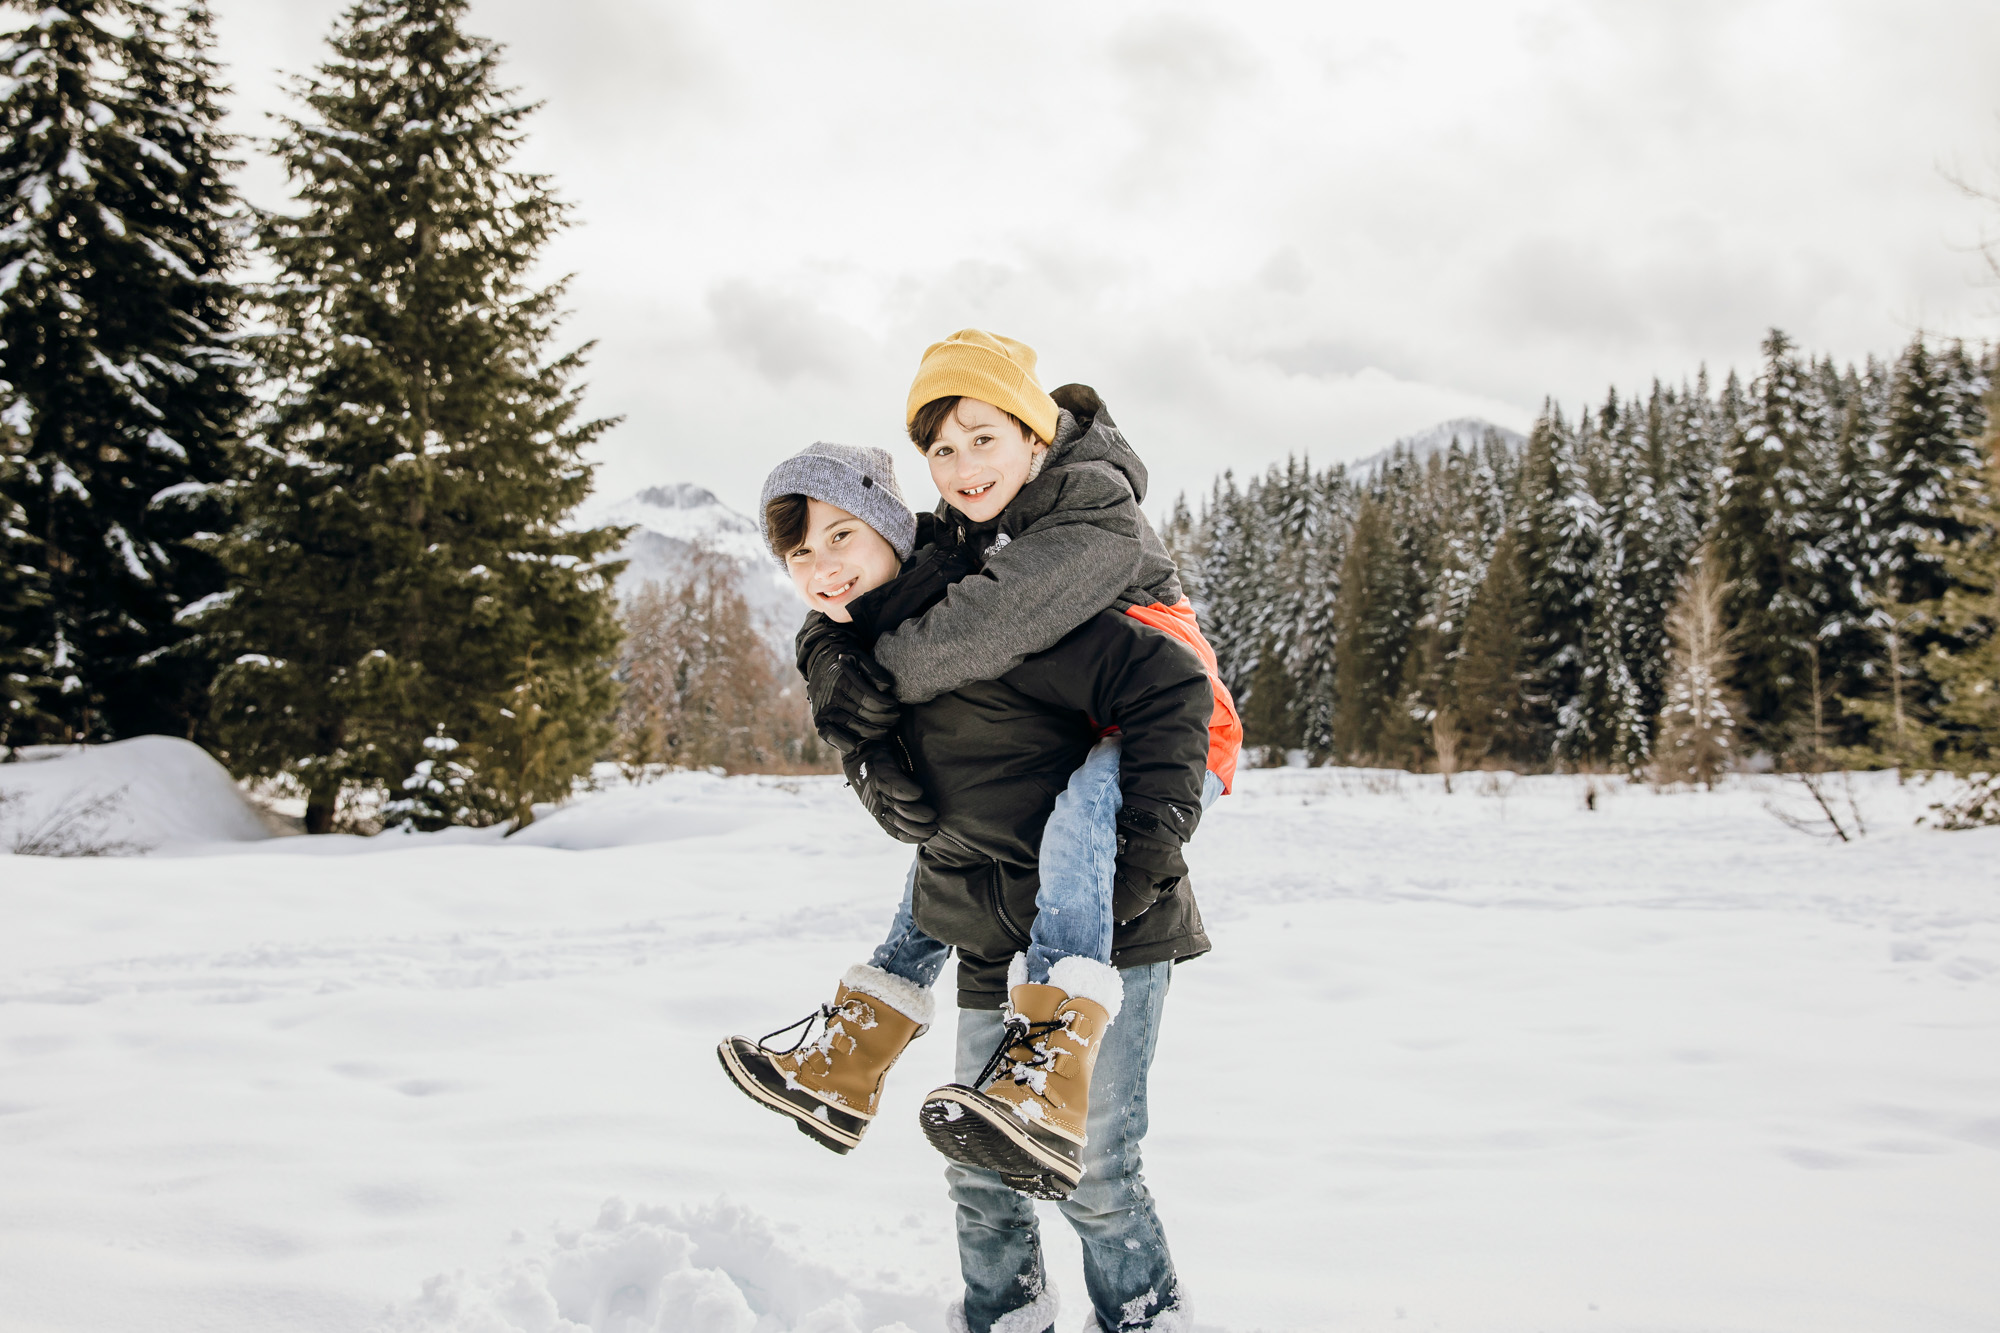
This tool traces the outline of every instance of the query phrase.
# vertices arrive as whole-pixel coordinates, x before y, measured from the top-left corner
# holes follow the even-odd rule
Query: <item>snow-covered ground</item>
[[[139,859],[0,858],[0,1328],[83,1330],[831,1333],[940,1329],[956,1265],[939,1166],[913,1122],[919,1095],[948,1076],[949,1037],[922,1039],[893,1077],[886,1116],[852,1157],[830,1155],[726,1085],[711,1052],[721,1035],[778,1028],[818,1003],[884,924],[907,852],[878,834],[836,780],[682,777],[582,798],[510,840],[465,830],[435,836],[176,842]],[[1583,779],[1466,779],[1447,797],[1434,779],[1343,770],[1249,772],[1189,849],[1216,952],[1178,970],[1158,1067],[1148,1168],[1201,1329],[1920,1332],[2000,1327],[2000,831],[1940,835],[1911,823],[1934,794],[1878,776],[1856,784],[1870,836],[1846,846],[1788,830],[1763,806],[1800,797],[1763,778],[1698,795],[1604,785],[1587,811]],[[1070,1333],[1086,1318],[1073,1245],[1053,1212],[1045,1220]],[[0,789],[48,784],[63,761],[0,769]]]

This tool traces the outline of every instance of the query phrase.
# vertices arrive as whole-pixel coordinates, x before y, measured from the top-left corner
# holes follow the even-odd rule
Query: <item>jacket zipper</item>
[[[1004,931],[1024,950],[1029,947],[1031,941],[1029,933],[1018,926],[1005,908],[1001,884],[1000,863],[996,860],[990,862],[989,895],[992,912]]]

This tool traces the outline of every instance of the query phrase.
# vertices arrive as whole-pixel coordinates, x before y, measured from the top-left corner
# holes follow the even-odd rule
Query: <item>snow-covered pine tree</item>
[[[1942,616],[1943,599],[1958,583],[1947,562],[1978,546],[1983,478],[1978,438],[1987,425],[1981,398],[1989,384],[1982,367],[1957,343],[1933,351],[1920,335],[1905,349],[1891,373],[1873,454],[1878,487],[1870,513],[1872,570],[1867,647],[1859,652],[1860,664],[1843,682],[1860,679],[1842,698],[1843,712],[1866,728],[1866,744],[1880,757],[1898,765],[1925,767],[1939,760],[1951,741],[1938,726],[1946,700],[1942,687],[1926,668],[1927,660],[1950,661],[1983,637],[1976,622]]]
[[[1444,457],[1441,470],[1442,491],[1436,517],[1440,530],[1435,552],[1436,572],[1431,580],[1432,608],[1442,656],[1440,668],[1456,656],[1468,609],[1481,583],[1501,518],[1484,461],[1476,451],[1463,450],[1455,439]]]
[[[1958,541],[1934,548],[1948,585],[1930,611],[1942,630],[1924,662],[1924,673],[1935,697],[1944,764],[1963,773],[1984,773],[1967,794],[1939,810],[1947,827],[2000,823],[2000,420],[1990,419],[1981,448],[1984,463],[1963,489],[1953,515],[1964,534]]]
[[[1821,580],[1827,600],[1817,635],[1823,680],[1836,699],[1869,697],[1882,675],[1877,624],[1883,615],[1875,571],[1879,562],[1876,501],[1883,489],[1880,465],[1880,442],[1888,382],[1886,369],[1872,356],[1863,371],[1851,366],[1839,377],[1832,422],[1831,460],[1825,495]],[[1866,743],[1869,725],[1862,714],[1838,706],[1828,713],[1826,724],[1830,746],[1850,752]]]
[[[1659,482],[1658,502],[1662,507],[1669,547],[1684,558],[1696,548],[1707,524],[1704,468],[1698,454],[1699,410],[1693,402],[1694,388],[1684,381],[1678,388],[1662,385],[1656,380],[1648,404],[1648,439]],[[1706,393],[1706,376],[1702,375],[1702,391]]]
[[[1314,521],[1311,463],[1289,457],[1282,471],[1274,465],[1254,490],[1262,548],[1252,632],[1257,644],[1257,663],[1241,701],[1246,744],[1272,747],[1281,752],[1301,744],[1295,712],[1295,684],[1288,665],[1308,591],[1304,552],[1312,541]]]
[[[1170,557],[1176,564],[1184,594],[1191,602],[1198,604],[1202,601],[1202,591],[1199,583],[1202,554],[1198,521],[1190,510],[1184,492],[1177,497],[1171,511],[1157,529]]]
[[[0,39],[0,197],[6,200],[0,235],[0,416],[19,464],[6,484],[36,542],[29,555],[47,596],[19,622],[22,642],[47,661],[51,683],[35,693],[62,736],[94,740],[150,732],[192,735],[205,713],[212,659],[184,618],[223,590],[224,576],[205,531],[226,522],[217,498],[244,406],[244,357],[231,345],[240,297],[230,278],[239,256],[243,213],[226,178],[233,143],[223,133],[207,11],[199,2],[175,16],[153,0],[64,0]]]
[[[1911,604],[1937,599],[1948,584],[1942,551],[1970,535],[1960,514],[1962,503],[1981,466],[1976,442],[1985,425],[1978,399],[1983,387],[1980,373],[1961,344],[1949,343],[1934,353],[1919,335],[1899,358],[1892,376],[1879,448],[1881,487],[1873,508],[1880,537],[1876,574],[1890,600]]]
[[[1735,684],[1744,697],[1748,721],[1759,741],[1776,750],[1796,744],[1796,732],[1814,714],[1812,663],[1824,602],[1820,571],[1821,480],[1814,468],[1814,406],[1809,378],[1788,337],[1774,328],[1764,341],[1765,369],[1751,387],[1729,460],[1730,472],[1717,520],[1717,552],[1731,579],[1730,619],[1738,635],[1738,674]]]
[[[1636,773],[1649,758],[1665,673],[1667,616],[1679,567],[1674,562],[1667,519],[1660,502],[1650,435],[1635,403],[1621,407],[1612,397],[1600,417],[1608,461],[1602,505],[1606,518],[1594,584],[1601,591],[1589,640],[1595,662],[1585,675],[1593,681],[1603,756],[1623,770]]]
[[[1593,584],[1602,538],[1602,510],[1587,483],[1578,437],[1551,403],[1533,425],[1524,457],[1521,508],[1514,528],[1524,585],[1524,697],[1541,759],[1571,764],[1591,757],[1598,739],[1586,675],[1588,643],[1599,591]]]
[[[260,242],[278,271],[269,295],[283,327],[266,348],[283,388],[252,450],[245,529],[227,549],[237,595],[216,617],[236,659],[217,683],[227,709],[226,756],[239,775],[288,774],[307,790],[309,831],[329,830],[343,789],[388,788],[390,816],[425,825],[520,820],[533,801],[564,797],[603,739],[618,631],[606,560],[622,533],[569,528],[566,519],[592,483],[580,450],[612,423],[577,420],[583,350],[554,350],[563,285],[529,288],[525,277],[567,213],[545,178],[508,168],[530,108],[499,84],[499,48],[462,30],[464,0],[359,0],[336,23],[330,60],[297,86],[305,114],[286,121],[277,148],[297,188],[298,212],[269,219]],[[529,757],[513,726],[522,689],[532,694],[543,738],[562,720],[559,752]]]
[[[1380,760],[1385,729],[1392,729],[1392,715],[1397,706],[1404,660],[1423,595],[1397,526],[1399,473],[1407,469],[1406,461],[1393,460],[1360,500],[1340,572],[1341,597],[1336,630],[1339,648],[1335,666],[1335,705],[1332,728],[1335,751],[1352,763]]]
[[[1466,621],[1452,675],[1452,697],[1463,739],[1461,762],[1475,764],[1488,761],[1541,764],[1547,752],[1531,742],[1523,694],[1525,644],[1522,625],[1528,604],[1516,533],[1503,530],[1487,563],[1485,575],[1466,613]]]
[[[1343,465],[1334,465],[1316,476],[1309,475],[1311,515],[1308,534],[1300,554],[1300,595],[1285,664],[1293,683],[1293,709],[1299,742],[1318,763],[1332,756],[1341,569],[1353,516],[1353,490]]]
[[[49,720],[38,713],[39,700],[47,691],[47,654],[27,639],[26,633],[45,598],[46,575],[34,558],[35,538],[26,528],[26,512],[9,497],[5,481],[19,464],[9,451],[16,437],[0,435],[0,747],[12,758],[11,746],[38,733]]]

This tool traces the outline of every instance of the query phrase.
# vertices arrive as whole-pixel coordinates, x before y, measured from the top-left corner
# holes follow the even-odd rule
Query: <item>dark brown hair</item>
[[[962,396],[951,396],[932,400],[919,408],[909,425],[909,437],[919,450],[927,453],[944,421],[953,414]],[[1033,429],[1013,414],[997,408],[1016,425],[1031,443],[1040,439]]]
[[[804,544],[808,526],[808,497],[801,493],[792,493],[775,497],[765,506],[765,519],[767,539],[774,554],[782,561],[788,561],[790,554]]]

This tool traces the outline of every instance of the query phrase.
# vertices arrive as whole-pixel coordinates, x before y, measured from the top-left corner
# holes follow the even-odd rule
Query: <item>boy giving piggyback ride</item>
[[[766,542],[810,610],[796,647],[818,733],[841,753],[849,783],[883,830],[917,849],[882,944],[841,978],[831,1003],[759,1041],[733,1036],[717,1048],[723,1068],[741,1090],[838,1154],[856,1148],[881,1110],[890,1067],[934,1022],[933,986],[951,952],[958,954],[956,1080],[923,1098],[917,1119],[946,1162],[966,1291],[951,1326],[974,1333],[1039,1333],[1054,1326],[1058,1298],[1045,1273],[1032,1199],[1055,1199],[1079,1237],[1096,1329],[1186,1331],[1191,1315],[1140,1168],[1148,1083],[1173,965],[1210,949],[1181,852],[1208,806],[1231,787],[1242,728],[1166,549],[1142,513],[1148,475],[1094,390],[1075,384],[1044,392],[1026,344],[967,329],[927,348],[907,400],[906,422],[942,499],[932,514],[910,512],[886,450],[817,443],[778,464],[764,483],[761,512]]]

